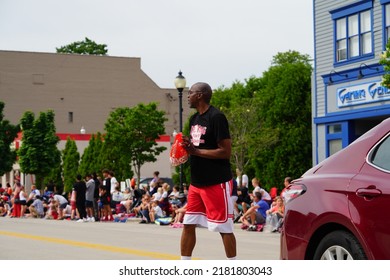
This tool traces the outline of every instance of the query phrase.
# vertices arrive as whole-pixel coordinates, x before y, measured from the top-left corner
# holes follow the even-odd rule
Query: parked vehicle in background
[[[321,259],[325,260],[364,259],[390,259],[390,143],[390,117],[356,140],[346,148],[333,155],[309,170],[300,178],[293,181],[284,194],[286,204],[284,223],[281,235],[281,259]]]
[[[149,186],[151,181],[152,181],[153,177],[149,177],[145,178],[142,178],[140,181],[140,186]],[[160,179],[165,182],[169,184],[171,189],[173,188],[174,184],[173,180],[171,178],[165,177],[161,177]]]

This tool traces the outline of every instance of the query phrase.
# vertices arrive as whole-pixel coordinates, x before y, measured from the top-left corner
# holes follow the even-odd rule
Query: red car
[[[371,259],[390,260],[390,117],[356,140],[347,147],[307,171],[301,178],[294,180],[284,193],[285,203],[285,214],[284,223],[281,233],[281,259],[334,259],[338,260],[353,259]]]

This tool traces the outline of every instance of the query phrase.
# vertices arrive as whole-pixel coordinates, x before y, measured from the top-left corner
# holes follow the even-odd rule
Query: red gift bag
[[[171,148],[170,155],[170,161],[172,166],[177,166],[184,163],[188,160],[188,155],[187,151],[180,145],[183,143],[182,133],[178,133],[175,137],[174,142]]]

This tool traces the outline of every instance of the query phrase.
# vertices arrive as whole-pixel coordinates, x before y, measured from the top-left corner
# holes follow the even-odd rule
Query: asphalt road
[[[168,226],[160,226],[153,224],[139,224],[136,220],[123,223],[78,223],[74,221],[63,221],[39,219],[28,219],[0,218],[0,260],[7,260],[130,260],[169,260],[180,259],[180,238],[182,229]],[[279,260],[279,241],[280,237],[278,233],[242,231],[237,224],[235,234],[237,240],[238,260]],[[226,259],[220,235],[203,228],[197,228],[197,243],[193,255],[193,259],[206,260],[222,260]]]

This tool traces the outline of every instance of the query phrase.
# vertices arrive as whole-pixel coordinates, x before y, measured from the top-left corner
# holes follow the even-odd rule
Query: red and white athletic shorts
[[[231,196],[232,190],[232,181],[228,181],[228,182],[210,186],[198,187],[190,185],[187,197],[188,201],[187,205],[187,209],[184,217],[183,224],[194,224],[206,227],[211,231],[226,233],[232,233],[234,225],[233,222],[233,205]]]

